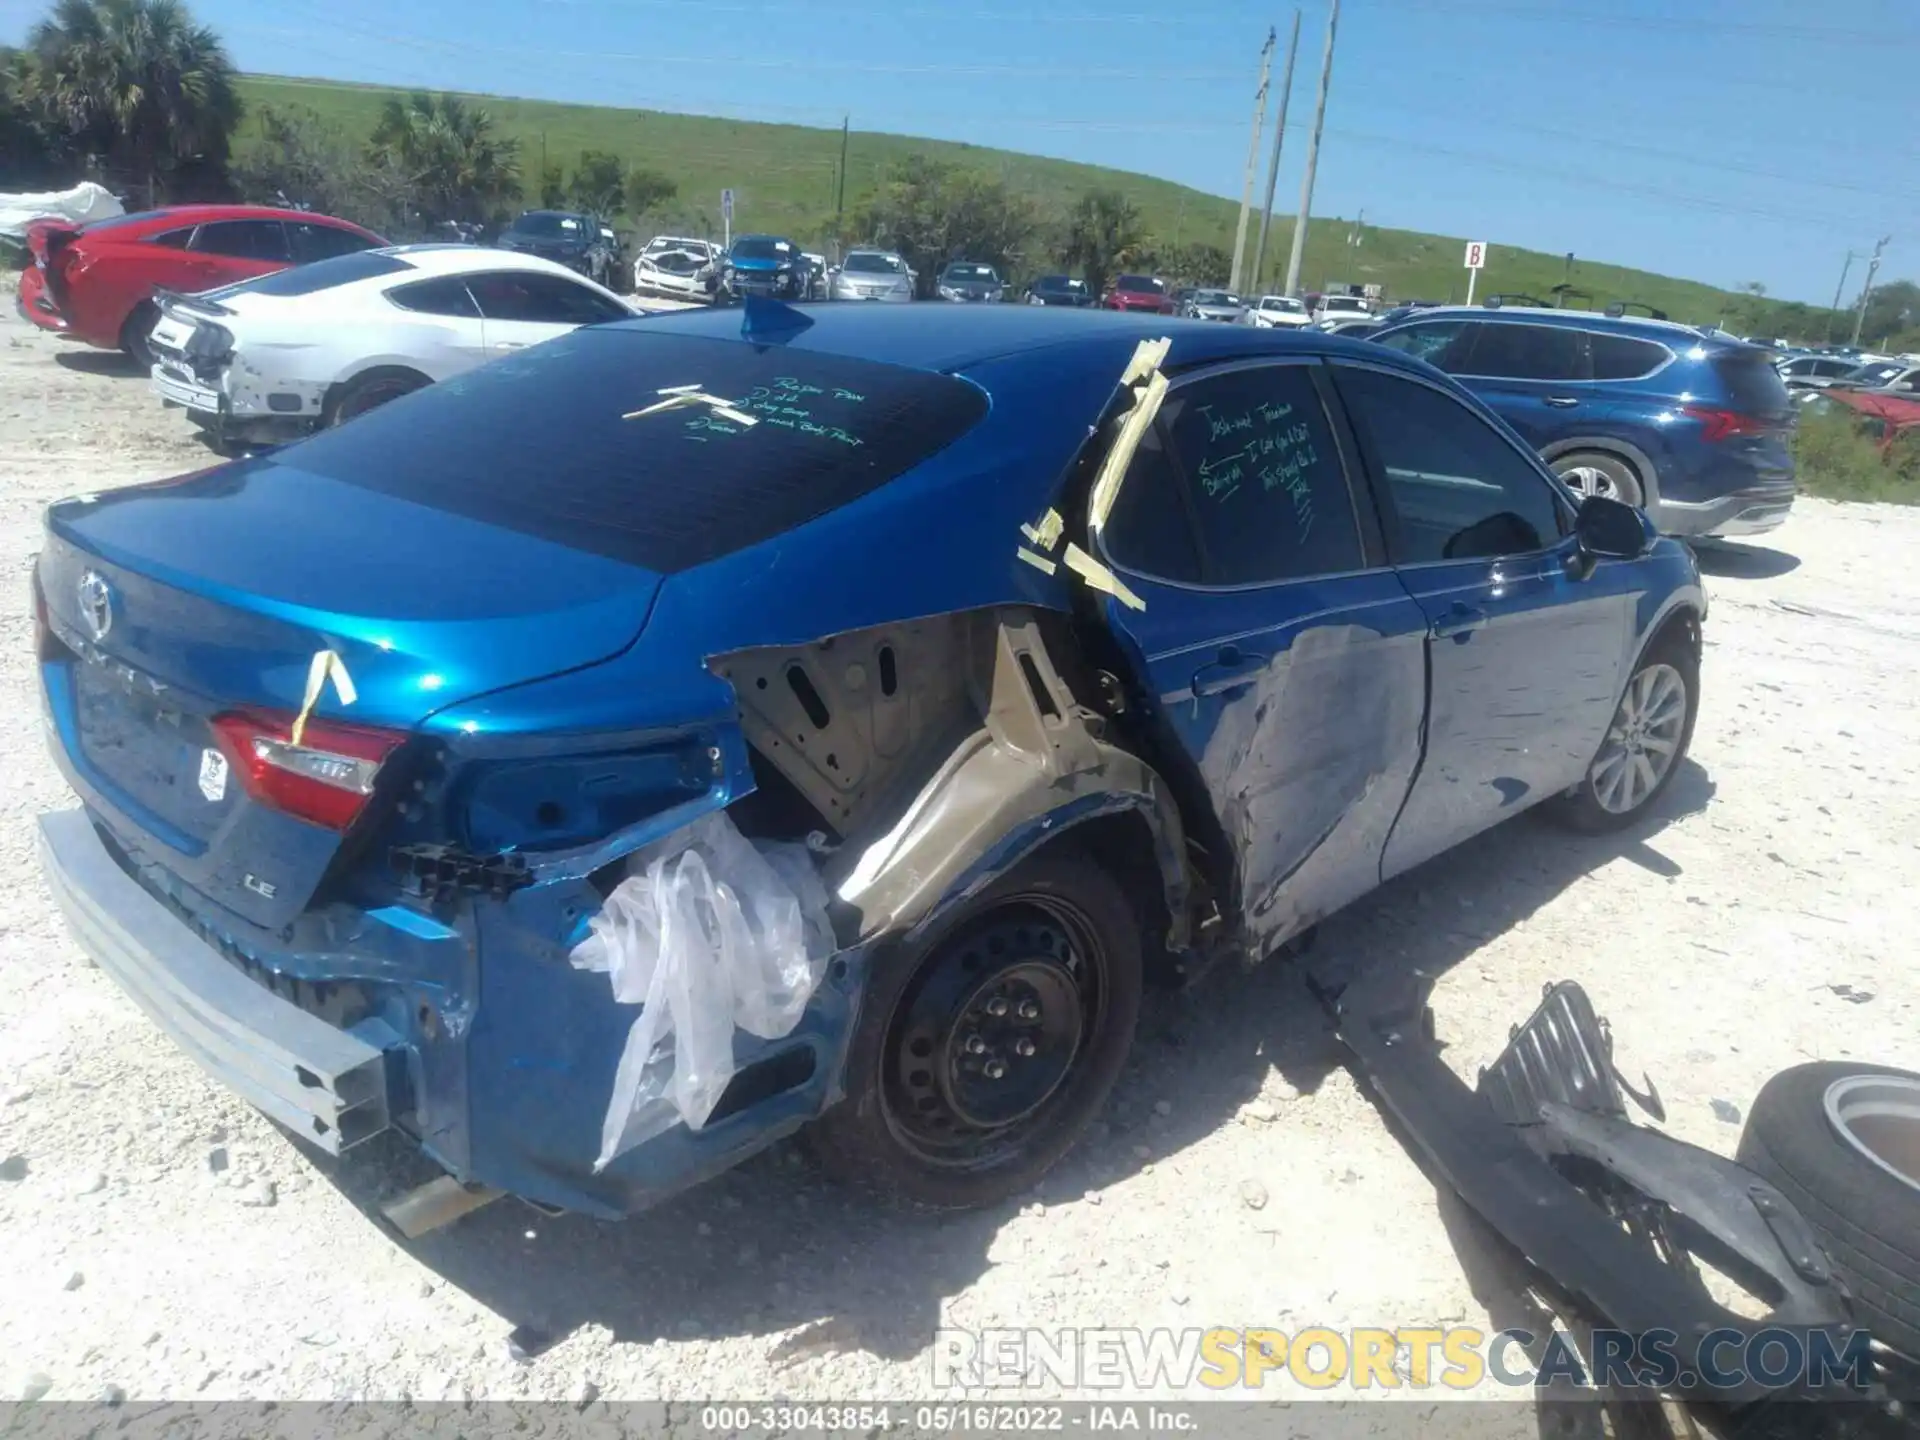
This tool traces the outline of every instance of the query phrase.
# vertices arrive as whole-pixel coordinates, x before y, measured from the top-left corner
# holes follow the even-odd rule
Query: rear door
[[[481,310],[485,347],[490,354],[507,353],[541,343],[584,325],[632,317],[632,312],[593,288],[561,276],[529,271],[500,271],[466,276],[468,289]]]
[[[1237,911],[1257,952],[1279,942],[1376,885],[1385,843],[1418,761],[1424,691],[1425,615],[1386,564],[1375,512],[1355,500],[1353,451],[1330,416],[1323,366],[1307,359],[1223,366],[1177,382],[1136,454],[1094,545],[1145,607],[1106,601],[1106,619],[1130,661],[1145,715],[1163,753],[1185,761],[1175,781],[1220,828],[1200,843],[1221,848],[1238,873]]]
[[[1538,450],[1574,428],[1595,418],[1595,396],[1591,393],[1592,361],[1585,332],[1564,326],[1535,325],[1510,319],[1470,322],[1462,345],[1449,351],[1443,368],[1460,377]]]
[[[407,313],[431,320],[434,349],[450,363],[434,373],[434,379],[444,379],[454,371],[482,363],[488,356],[484,324],[477,304],[468,287],[466,276],[453,275],[430,278],[398,286],[387,293],[387,302]]]
[[[1333,370],[1382,505],[1389,550],[1428,622],[1429,684],[1426,754],[1383,858],[1383,877],[1399,873],[1577,780],[1595,753],[1612,715],[1633,643],[1639,568],[1627,563],[1602,563],[1585,582],[1571,578],[1573,504],[1537,461],[1460,400],[1415,376],[1343,360]]]
[[[187,252],[186,264],[193,277],[193,288],[200,291],[269,273],[293,263],[285,228],[279,221],[252,219],[204,223],[197,228]]]

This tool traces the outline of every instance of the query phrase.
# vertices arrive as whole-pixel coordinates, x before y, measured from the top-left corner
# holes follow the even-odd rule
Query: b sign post
[[[1469,285],[1466,301],[1467,306],[1472,306],[1478,272],[1484,267],[1486,252],[1485,242],[1469,242],[1466,247],[1464,263],[1469,272]]]
[[[731,227],[734,211],[734,192],[730,187],[722,190],[721,203],[723,219],[725,248],[730,250],[731,238]]]

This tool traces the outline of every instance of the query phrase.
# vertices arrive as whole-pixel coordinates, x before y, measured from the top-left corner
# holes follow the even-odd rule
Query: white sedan
[[[711,241],[669,236],[657,236],[647,242],[634,262],[634,288],[637,293],[649,293],[696,301],[710,299],[721,256],[720,247]]]
[[[1312,318],[1303,302],[1290,296],[1268,294],[1261,296],[1258,302],[1247,309],[1247,321],[1256,327],[1267,328],[1300,328],[1311,324]]]
[[[194,296],[161,294],[161,317],[151,333],[153,390],[164,402],[181,407],[220,444],[284,441],[351,418],[391,399],[588,324],[631,318],[643,311],[563,266],[534,256],[475,246],[428,244],[363,251],[288,269]]]

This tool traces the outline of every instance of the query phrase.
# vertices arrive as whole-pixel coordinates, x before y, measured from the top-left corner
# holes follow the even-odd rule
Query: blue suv
[[[1753,535],[1783,524],[1796,492],[1789,440],[1796,415],[1768,350],[1678,324],[1554,310],[1449,307],[1429,310],[1374,335],[1374,341],[1426,361],[1459,378],[1529,442],[1567,484],[1579,493],[1604,495],[1643,507],[1667,533],[1689,537]]]

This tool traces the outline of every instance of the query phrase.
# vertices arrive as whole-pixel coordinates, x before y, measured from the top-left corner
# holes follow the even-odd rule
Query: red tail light
[[[401,732],[309,720],[298,746],[288,738],[293,717],[257,711],[222,714],[211,723],[247,794],[258,803],[335,831],[346,831],[365,808],[382,764],[406,737]]]
[[[1730,410],[1698,405],[1684,405],[1681,412],[1702,423],[1701,439],[1710,442],[1716,442],[1736,436],[1766,434],[1772,428],[1767,420]]]

